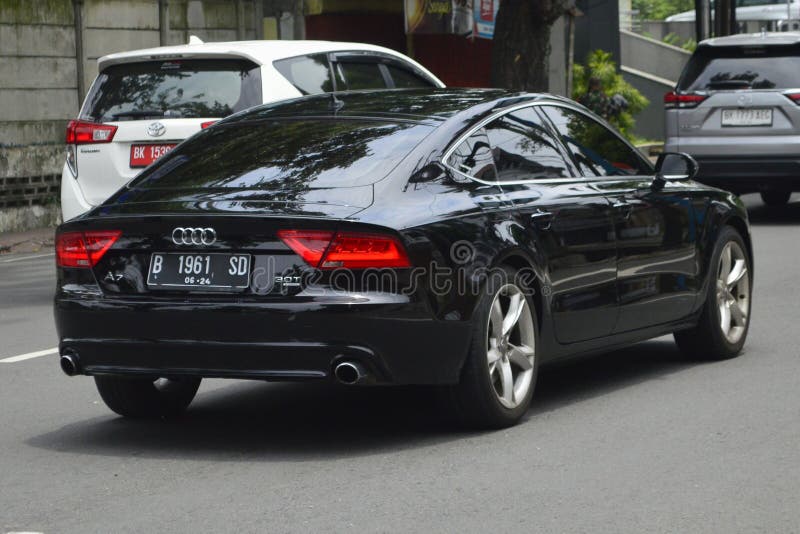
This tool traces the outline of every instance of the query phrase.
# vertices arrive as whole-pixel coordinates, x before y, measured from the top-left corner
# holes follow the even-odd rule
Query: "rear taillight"
[[[77,145],[84,144],[88,144],[107,143],[112,141],[117,130],[117,126],[76,120],[71,120],[68,124],[66,132],[67,153],[66,158],[67,164],[72,174],[76,179],[78,176],[77,153]]]
[[[795,103],[795,104],[800,105],[800,91],[792,91],[794,92],[789,92],[783,93],[786,97]]]
[[[696,107],[707,98],[707,95],[695,94],[683,94],[672,91],[664,95],[664,105],[665,109],[683,109],[694,108]]]
[[[73,120],[68,123],[66,134],[66,143],[72,145],[106,143],[111,142],[117,130],[117,126],[110,125],[99,123],[95,123],[77,120]]]
[[[411,266],[402,243],[395,237],[386,235],[351,232],[337,232],[294,230],[279,230],[278,237],[307,263],[313,267],[325,270],[339,268],[361,269],[372,268],[406,268]]]
[[[215,120],[211,121],[201,122],[201,129],[205,129],[211,126],[217,122],[218,122],[218,120]]]
[[[121,234],[121,231],[108,231],[65,232],[57,235],[55,244],[56,262],[59,267],[82,268],[90,268],[95,266],[107,251],[117,240]]]
[[[296,253],[308,264],[313,267],[318,267],[323,255],[330,244],[333,237],[333,232],[321,231],[287,230],[280,230],[276,233],[280,239]]]

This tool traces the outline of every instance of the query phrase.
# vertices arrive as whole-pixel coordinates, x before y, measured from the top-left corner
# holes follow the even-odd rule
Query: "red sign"
[[[130,168],[146,167],[174,148],[176,144],[133,144],[130,150]]]
[[[493,0],[480,0],[480,19],[485,22],[492,22],[494,19],[494,12],[495,14],[494,4]]]

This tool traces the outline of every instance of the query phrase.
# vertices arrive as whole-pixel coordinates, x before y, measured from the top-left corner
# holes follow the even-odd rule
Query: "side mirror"
[[[686,153],[670,152],[660,154],[656,163],[656,174],[651,187],[655,191],[661,190],[668,180],[674,180],[693,179],[697,174],[699,166],[695,159]]]

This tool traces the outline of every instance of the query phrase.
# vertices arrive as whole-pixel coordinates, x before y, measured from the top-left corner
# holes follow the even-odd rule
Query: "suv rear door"
[[[210,122],[261,103],[262,95],[260,67],[253,62],[241,59],[174,59],[119,64],[110,66],[103,70],[92,85],[79,117],[90,128],[100,124],[112,127],[111,138],[108,142],[81,144],[74,147],[78,182],[86,199],[93,205],[99,204],[156,159],[180,142],[200,130],[203,123]]]
[[[800,127],[800,93],[800,47],[793,45],[759,45],[755,46],[701,46],[691,58],[678,83],[677,92],[669,94],[666,99],[668,131],[671,125],[676,131],[667,134],[677,134],[677,147],[670,144],[669,149],[689,152],[695,156],[746,156],[775,155],[777,143],[795,143]]]

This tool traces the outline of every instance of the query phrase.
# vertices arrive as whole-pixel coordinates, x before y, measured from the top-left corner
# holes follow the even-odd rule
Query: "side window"
[[[534,109],[528,107],[507,114],[487,125],[486,129],[492,150],[499,182],[526,180],[558,178],[570,176],[569,167],[558,147],[558,143],[544,127],[540,118]]]
[[[494,163],[493,156],[487,135],[483,128],[474,133],[457,147],[446,162],[447,165],[458,170],[467,175],[484,181],[493,182],[497,180],[497,174]]]
[[[334,91],[328,60],[326,54],[314,54],[316,55],[303,56],[275,61],[273,65],[276,69],[282,75],[304,95],[324,93]]]
[[[652,167],[632,148],[606,127],[586,115],[570,109],[552,106],[541,107],[555,125],[561,137],[583,174],[587,176],[647,175],[653,172]]]
[[[350,90],[379,89],[386,89],[387,85],[378,63],[374,62],[364,62],[340,61],[335,64],[339,73],[346,83],[346,87]]]
[[[414,88],[433,87],[432,83],[415,74],[410,71],[400,67],[392,65],[385,65],[394,82],[395,88]]]

